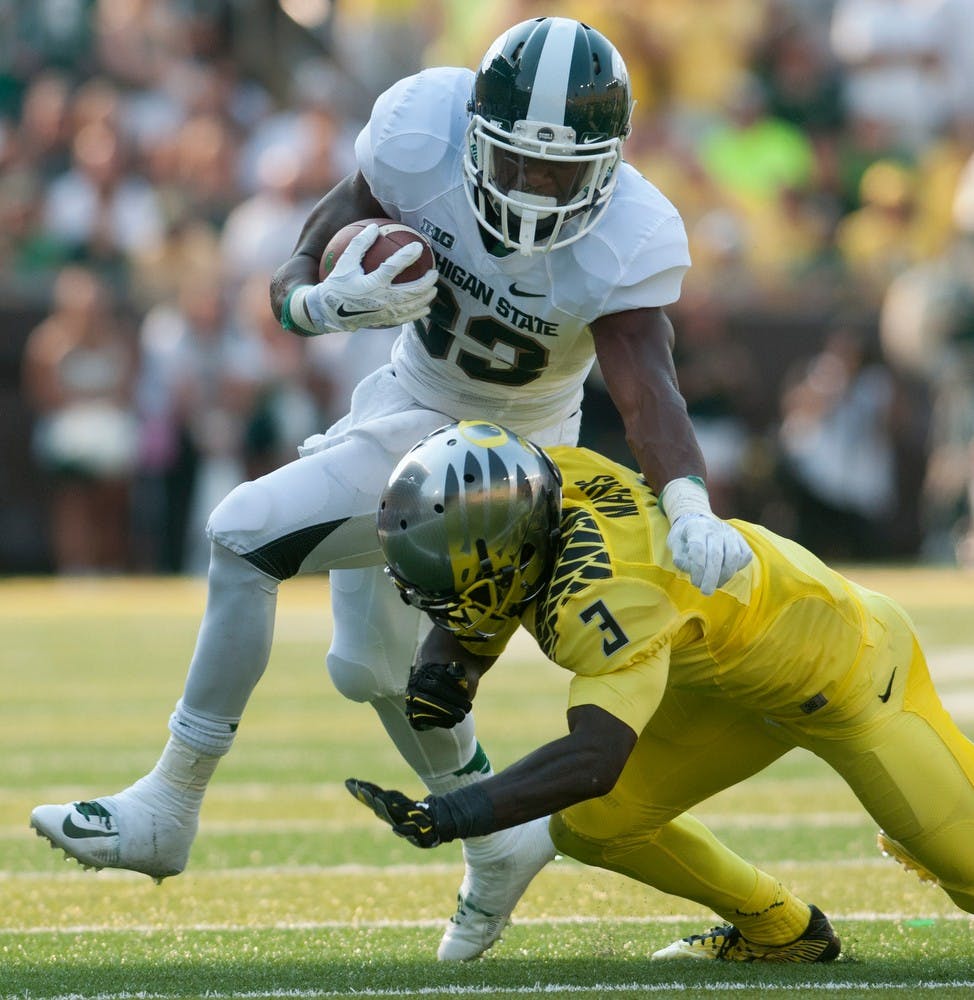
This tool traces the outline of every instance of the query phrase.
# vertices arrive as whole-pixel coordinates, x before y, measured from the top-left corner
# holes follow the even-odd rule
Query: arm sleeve
[[[554,657],[556,663],[576,674],[571,683],[569,707],[593,703],[640,733],[656,710],[667,685],[672,640],[686,624],[688,616],[678,611],[662,589],[646,582],[617,577],[577,593],[559,609]]]
[[[643,730],[657,709],[665,691],[667,681],[670,649],[667,643],[650,656],[636,660],[624,669],[597,676],[576,675],[571,681],[568,708],[588,704],[596,705],[627,725],[638,734]]]

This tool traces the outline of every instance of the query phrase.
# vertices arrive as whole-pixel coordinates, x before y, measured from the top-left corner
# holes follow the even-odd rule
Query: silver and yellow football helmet
[[[435,430],[406,454],[393,472],[380,498],[377,522],[379,540],[392,577],[406,601],[428,613],[441,627],[467,638],[487,638],[497,634],[524,603],[535,597],[542,587],[558,535],[561,504],[561,480],[557,469],[543,452],[527,440],[498,425],[482,421],[460,421]]]

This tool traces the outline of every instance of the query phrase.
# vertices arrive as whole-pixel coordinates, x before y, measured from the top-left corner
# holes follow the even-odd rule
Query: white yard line
[[[456,874],[463,870],[460,860],[449,863],[374,865],[353,863],[330,866],[320,865],[275,865],[205,870],[196,870],[180,876],[181,883],[193,880],[218,880],[248,878],[260,879],[270,876],[290,876],[339,878],[344,877],[388,877]],[[55,879],[142,880],[147,877],[135,872],[108,868],[95,871],[83,869],[71,859],[65,859],[66,869],[56,872],[34,872],[0,871],[0,883],[18,881],[43,881]],[[895,863],[879,854],[877,849],[876,857],[835,859],[824,862],[816,860],[774,859],[762,860],[762,864],[772,864],[779,868],[810,868],[823,865],[833,868],[889,867]],[[593,870],[578,862],[566,860],[546,866],[543,873],[546,877],[551,875],[576,877],[582,874],[591,875]]]
[[[852,812],[762,813],[714,813],[694,810],[694,815],[712,829],[780,830],[793,828],[818,829],[876,826],[865,811]],[[204,820],[201,829],[202,835],[219,835],[347,833],[353,827],[369,828],[375,826],[375,819],[369,814],[363,813],[363,819],[359,821],[343,818]],[[0,826],[0,840],[19,840],[29,831],[24,824]]]
[[[0,928],[0,937],[29,937],[48,934],[67,934],[98,933],[109,934],[191,932],[250,933],[260,931],[381,930],[426,929],[443,927],[443,919],[388,920],[272,921],[241,924],[228,922],[215,922],[160,924],[127,924],[123,926],[100,924],[77,924],[8,929]],[[698,921],[701,915],[688,913],[633,916],[617,915],[575,915],[528,917],[518,917],[512,922],[520,926],[617,926],[673,925]],[[850,922],[874,923],[907,921],[918,919],[915,911],[905,912],[854,911],[847,913],[830,913],[830,919],[837,923]],[[931,920],[974,923],[974,915],[956,911],[947,914],[926,918]]]
[[[909,990],[913,996],[917,990],[934,995],[945,989],[974,989],[974,980],[875,983],[843,981],[825,983],[816,981],[781,984],[729,983],[699,986],[677,981],[662,983],[593,983],[589,985],[542,983],[518,987],[446,985],[403,989],[354,989],[339,991],[300,990],[294,989],[248,992],[205,992],[206,1000],[331,1000],[348,997],[391,998],[447,995],[456,997],[515,996],[542,994],[621,994],[629,997],[638,994],[664,994],[672,992],[695,994],[701,990],[714,993],[754,991],[757,987],[763,992],[779,993],[806,990],[825,990],[838,993],[868,990]],[[46,997],[42,1000],[165,1000],[186,995],[143,991],[127,992],[93,994],[64,994]],[[24,1000],[25,994],[0,995],[0,1000]],[[29,995],[33,998],[39,996],[33,992]]]

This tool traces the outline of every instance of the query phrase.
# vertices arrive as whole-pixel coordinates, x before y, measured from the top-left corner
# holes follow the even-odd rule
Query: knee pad
[[[238,484],[212,511],[207,521],[206,532],[210,539],[238,553],[246,552],[250,547],[249,536],[256,534],[267,525],[271,507],[271,498],[267,489],[257,480]]]
[[[389,693],[381,691],[383,686],[372,667],[358,660],[349,659],[338,654],[331,649],[326,656],[326,665],[332,681],[338,692],[348,699],[357,702],[371,702]]]
[[[420,612],[404,603],[380,566],[361,569],[335,571],[331,575],[331,590],[334,619],[332,643],[326,661],[330,676],[341,694],[353,701],[374,701],[381,698],[402,697],[405,691],[423,622]]]
[[[207,522],[206,532],[212,543],[221,546],[245,559],[261,572],[277,581],[283,581],[297,574],[301,562],[315,542],[305,537],[298,546],[282,526],[270,531],[271,518],[274,502],[271,492],[262,480],[240,483],[213,509]]]

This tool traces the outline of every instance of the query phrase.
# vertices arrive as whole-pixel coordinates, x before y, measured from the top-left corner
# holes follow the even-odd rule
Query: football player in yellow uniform
[[[938,883],[961,909],[974,913],[974,746],[956,727],[935,693],[915,631],[904,612],[890,599],[853,583],[792,542],[756,525],[734,521],[754,552],[752,563],[706,597],[674,565],[665,543],[669,522],[640,475],[589,450],[559,447],[544,452],[496,424],[461,421],[430,434],[402,459],[382,496],[377,525],[390,573],[406,600],[428,612],[437,625],[422,651],[407,692],[408,714],[414,727],[452,726],[469,712],[480,678],[520,624],[529,630],[548,657],[571,673],[566,734],[482,783],[420,800],[352,778],[348,789],[402,835],[421,847],[501,829],[547,814],[558,851],[712,908],[727,923],[663,948],[654,958],[689,957],[750,961],[819,962],[836,958],[841,945],[826,917],[774,878],[733,853],[688,812],[696,803],[756,773],[796,746],[810,750],[838,771],[882,830],[879,843],[891,856]]]

